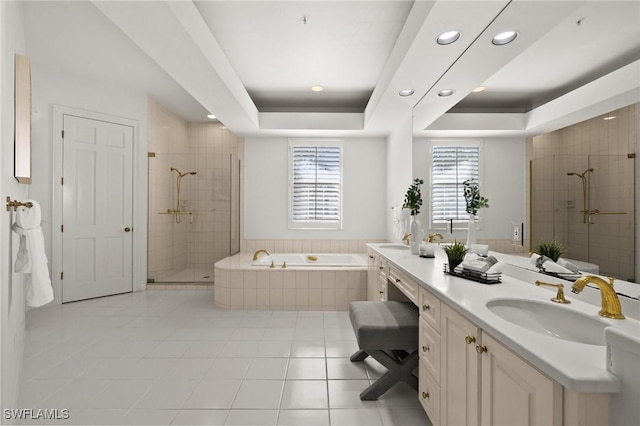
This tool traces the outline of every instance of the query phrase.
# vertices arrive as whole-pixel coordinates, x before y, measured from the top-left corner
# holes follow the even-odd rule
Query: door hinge
[[[64,140],[64,130],[62,130],[61,132],[61,136]]]
[[[63,280],[64,278],[64,272],[61,272],[60,275],[60,279]]]
[[[64,185],[64,179],[65,178],[61,177],[61,185]]]
[[[61,232],[64,232],[64,225],[61,225]]]

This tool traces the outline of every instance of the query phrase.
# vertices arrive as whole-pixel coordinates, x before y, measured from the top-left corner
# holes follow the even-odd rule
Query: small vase
[[[476,236],[475,217],[470,215],[468,225],[468,229],[466,245],[467,248],[470,248],[471,244],[475,244],[476,242]]]
[[[414,216],[411,216],[412,221],[410,231],[410,240],[411,254],[419,255],[419,248],[421,241],[422,229],[420,221]]]

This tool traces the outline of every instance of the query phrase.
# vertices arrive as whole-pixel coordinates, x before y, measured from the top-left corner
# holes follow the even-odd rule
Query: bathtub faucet
[[[270,254],[270,252],[264,249],[259,249],[261,250],[257,250],[253,255],[253,256],[252,260],[254,261],[258,260],[260,254],[263,253],[267,255],[268,257]]]

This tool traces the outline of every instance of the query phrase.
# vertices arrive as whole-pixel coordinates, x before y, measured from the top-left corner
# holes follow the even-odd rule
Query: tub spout
[[[577,294],[581,292],[588,283],[593,283],[599,287],[601,294],[601,310],[599,311],[599,315],[607,318],[616,319],[624,319],[625,317],[622,313],[620,301],[613,287],[614,280],[611,276],[608,283],[599,277],[589,275],[577,279],[572,286],[572,292]]]
[[[268,251],[264,249],[259,249],[261,250],[257,250],[253,255],[253,256],[252,260],[254,261],[258,260],[260,254],[264,254],[268,256],[270,255],[269,251]]]

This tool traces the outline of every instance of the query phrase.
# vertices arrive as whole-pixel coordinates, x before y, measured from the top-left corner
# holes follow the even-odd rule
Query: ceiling
[[[640,0],[614,1],[423,0],[315,1],[185,1],[152,1],[128,2],[30,1],[23,3],[28,55],[33,63],[147,93],[188,121],[205,121],[207,113],[214,113],[226,126],[239,135],[383,136],[412,121],[414,136],[526,136],[556,129],[640,101]],[[494,46],[490,38],[504,30],[517,30],[520,36],[508,45]],[[441,32],[454,29],[462,32],[459,41],[443,47],[434,41]],[[407,88],[415,89],[415,95],[401,98],[397,91]],[[454,95],[445,98],[437,96],[441,89],[454,89]],[[487,87],[483,93],[471,92],[479,84]],[[312,85],[323,85],[323,92],[312,92]]]

